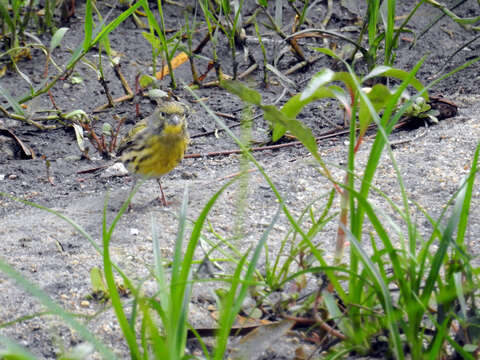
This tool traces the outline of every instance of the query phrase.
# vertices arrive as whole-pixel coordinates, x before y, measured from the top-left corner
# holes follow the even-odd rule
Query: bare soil
[[[130,191],[133,178],[106,175],[104,171],[82,172],[112,162],[103,158],[91,147],[89,160],[83,157],[77,146],[73,128],[67,127],[44,131],[0,115],[0,127],[11,131],[34,151],[35,159],[23,159],[16,143],[8,134],[0,132],[0,192],[31,201],[59,212],[75,221],[101,246],[103,208],[108,194],[107,218],[110,223]],[[171,205],[164,209],[157,200],[158,188],[155,181],[147,181],[134,198],[132,210],[124,215],[116,229],[111,247],[114,259],[134,280],[148,276],[152,265],[152,221],[158,227],[164,256],[168,259],[172,253],[177,230],[177,214],[184,195],[188,191],[188,215],[193,221],[213,194],[240,169],[240,155],[208,156],[210,152],[238,149],[234,141],[219,129],[215,122],[181,85],[174,93],[192,108],[188,126],[193,139],[186,154],[203,154],[201,158],[187,158],[162,180]],[[89,316],[106,309],[87,323],[93,332],[122,358],[130,357],[111,310],[106,304],[85,299],[91,292],[90,269],[101,266],[101,257],[81,234],[56,216],[5,197],[0,197],[0,254],[3,259],[69,311]],[[449,99],[459,106],[458,116],[442,120],[438,125],[394,131],[391,142],[402,141],[393,151],[412,202],[416,202],[434,218],[438,217],[468,171],[480,134],[478,117],[479,97],[479,65],[475,64],[438,84],[430,92]],[[405,34],[400,38],[395,66],[408,71],[423,57],[427,56],[417,76],[425,84],[438,76],[447,59],[446,69],[452,69],[479,55],[478,42],[474,42],[448,61],[449,56],[462,44],[476,36],[447,18],[443,18],[410,49],[413,34],[417,34],[440,13],[425,4],[412,19]],[[235,245],[244,250],[257,243],[278,210],[278,201],[259,172],[254,170],[249,175],[247,189],[235,184],[227,189],[209,215],[209,221],[217,234],[228,239],[236,238]],[[253,153],[276,185],[293,215],[299,217],[308,204],[315,200],[314,209],[321,211],[331,184],[320,175],[308,152],[302,147],[293,146]],[[114,114],[127,119],[121,133],[126,132],[137,119],[135,109],[138,102],[142,116],[150,114],[155,106],[150,100],[139,97],[94,115],[93,110],[106,102],[104,91],[92,69],[80,63],[72,74],[84,80],[73,85],[71,77],[57,83],[52,89],[52,97],[63,112],[81,109],[99,120],[94,124],[99,129],[104,121],[116,125]],[[51,359],[82,341],[79,336],[54,316],[45,315],[24,320],[0,329],[0,335],[6,335],[26,347],[40,358]],[[132,88],[138,73],[151,73],[151,48],[133,21],[128,20],[110,35],[111,46],[121,57],[121,70]],[[4,275],[0,275],[0,325],[43,310],[41,304]],[[343,124],[343,113],[327,101],[310,105],[299,117],[317,136]],[[238,135],[243,106],[238,99],[215,86],[195,91],[213,111],[232,114],[235,118],[224,120]],[[260,67],[243,81],[261,91],[265,103],[273,103],[284,89],[273,73],[268,87],[262,87],[262,55],[255,41],[255,29],[247,27],[249,49]],[[209,308],[215,301],[214,284],[194,288],[191,321],[194,327],[215,327],[215,322]],[[331,168],[335,179],[342,180],[348,147],[345,135],[319,141],[320,153]],[[83,41],[82,12],[81,5],[68,25],[69,29],[61,47],[52,55],[58,64],[65,64],[70,59],[70,51]],[[384,155],[375,178],[375,185],[400,204],[397,180],[390,159]],[[335,30],[356,25],[364,9],[348,9],[336,2],[328,29]],[[271,359],[291,359],[300,345],[309,352],[315,348],[304,340],[299,344],[293,335],[259,357]],[[342,69],[327,56],[288,76],[302,89],[310,78],[324,67]],[[478,255],[480,226],[480,190],[476,188],[473,196],[469,237],[472,252]],[[32,50],[33,59],[18,63],[18,68],[38,84],[42,79],[45,57],[40,50]],[[1,86],[16,98],[28,92],[28,86],[17,73],[10,71],[1,79]],[[288,220],[282,215],[267,240],[274,256],[289,228]],[[333,221],[315,241],[328,257],[334,248],[336,225]],[[261,117],[253,122],[252,137],[255,144],[263,145],[269,140],[268,125]],[[120,82],[103,56],[103,64],[108,86],[114,98],[124,95]],[[177,30],[183,19],[182,10],[168,3],[165,7],[167,28]],[[264,28],[265,45],[270,60],[284,47],[278,37]],[[217,49],[225,73],[232,73],[230,53],[227,42],[221,39]],[[45,95],[27,103],[26,111],[32,114],[52,107],[49,97]],[[320,2],[308,13],[312,24],[319,24],[325,14],[326,2]],[[460,16],[478,16],[478,4],[471,0],[455,10]],[[276,66],[284,73],[299,61],[287,50]],[[307,38],[300,41],[308,56],[316,54],[309,48],[324,46],[323,38]],[[428,235],[432,228],[419,210],[414,210],[421,234]],[[191,83],[190,67],[186,64],[174,72],[180,82]],[[358,164],[365,164],[373,138],[369,138],[358,153]],[[414,1],[401,1],[396,14],[405,15],[414,5]],[[381,196],[372,196],[373,203],[385,212],[391,213]],[[238,54],[239,74],[250,66],[239,49]],[[245,19],[255,10],[254,1],[247,1],[244,14]],[[216,234],[205,229],[205,239],[217,242]],[[103,2],[97,2],[103,15],[112,9]],[[246,192],[246,201],[240,217],[238,204]],[[94,63],[98,63],[98,52],[93,52],[86,57]],[[197,60],[199,71],[206,69],[207,61]],[[285,7],[285,19],[294,19],[289,7]],[[53,185],[47,179],[46,158],[50,164],[49,170]],[[165,91],[169,85],[168,77],[159,83]],[[193,40],[199,42],[207,31],[200,31]],[[211,57],[211,47],[205,47],[204,54]],[[146,282],[146,292],[153,291],[153,285]],[[114,8],[109,20],[122,11]],[[49,36],[44,35],[40,39],[48,45]],[[356,38],[358,31],[344,34]],[[215,79],[213,72],[206,81]],[[0,105],[8,107],[3,98]]]

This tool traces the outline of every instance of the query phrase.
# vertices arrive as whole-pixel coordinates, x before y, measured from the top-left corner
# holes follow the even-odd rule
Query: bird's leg
[[[167,202],[162,186],[160,177],[159,179],[158,177],[157,181],[159,185],[161,193],[161,198],[158,199],[162,201],[163,206],[167,207],[168,206],[168,202]]]
[[[129,192],[129,197],[130,195],[134,190],[138,181],[139,180],[135,177],[134,181],[133,182]],[[128,206],[127,211],[129,212],[131,211],[133,207],[132,206],[132,202],[130,201],[128,204]],[[134,200],[133,199],[133,196],[132,199],[129,200]]]

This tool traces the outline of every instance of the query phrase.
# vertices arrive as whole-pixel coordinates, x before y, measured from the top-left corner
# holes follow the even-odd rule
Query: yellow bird
[[[187,107],[182,103],[171,100],[162,100],[151,115],[137,123],[122,140],[120,144],[117,152],[121,160],[125,165],[129,172],[136,174],[143,178],[156,178],[160,187],[163,205],[167,207],[167,203],[161,183],[160,177],[174,169],[180,162],[183,158],[189,141],[189,137],[187,129]]]

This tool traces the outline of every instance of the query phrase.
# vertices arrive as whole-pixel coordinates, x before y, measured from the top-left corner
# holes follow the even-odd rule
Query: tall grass
[[[273,128],[281,129],[280,135],[287,130],[296,136],[312,154],[342,199],[334,267],[327,271],[327,264],[324,257],[316,249],[309,234],[299,231],[331,283],[345,310],[342,311],[325,289],[322,296],[325,305],[346,337],[344,346],[359,353],[367,354],[373,338],[384,331],[388,335],[391,352],[396,359],[406,358],[405,348],[415,359],[436,358],[445,353],[448,345],[467,358],[472,358],[453,338],[451,325],[458,317],[452,309],[459,303],[465,304],[463,291],[467,290],[472,299],[476,296],[472,290],[479,279],[474,276],[464,244],[464,238],[479,154],[478,148],[474,155],[470,175],[459,187],[459,192],[450,200],[455,204],[444,228],[443,217],[431,221],[433,231],[428,241],[421,238],[415,221],[411,218],[409,201],[400,171],[389,145],[389,135],[401,117],[419,96],[426,96],[426,92],[434,83],[424,88],[414,78],[421,62],[409,73],[386,67],[375,68],[360,80],[346,62],[347,73],[336,73],[326,69],[315,75],[304,91],[291,99],[279,110],[262,103],[260,94],[236,82],[223,81],[223,86],[246,102],[260,107]],[[343,182],[335,181],[318,153],[311,131],[294,118],[309,101],[332,96],[340,101],[349,119],[350,131],[346,174]],[[402,205],[394,204],[386,195],[382,195],[402,220],[403,224],[397,224],[381,209],[374,208],[369,201],[374,176],[383,151],[386,151],[394,167],[402,197]],[[356,155],[362,143],[365,132],[371,122],[375,123],[378,130],[365,168],[358,168]],[[367,93],[362,87],[362,82],[374,76],[393,76],[403,80],[394,92],[379,84]],[[418,94],[403,106],[399,105],[401,95],[408,85],[413,85],[419,90]],[[406,228],[406,234],[400,233],[400,244],[392,242],[396,235],[390,233],[386,225],[394,225],[394,229]],[[352,244],[347,263],[339,267],[346,239]],[[348,286],[342,285],[338,275],[345,265],[350,273],[360,276],[348,276]],[[363,242],[370,237],[373,255],[367,255]],[[425,319],[434,320],[434,330],[426,331]],[[373,228],[373,234],[366,235],[364,225],[367,220]],[[342,82],[348,91],[341,88],[332,82]],[[383,315],[372,317],[381,307]],[[471,64],[467,63],[442,79]],[[432,316],[429,309],[433,306],[437,315]],[[300,228],[289,216],[293,228]],[[437,243],[439,249],[435,252],[430,251]],[[387,218],[390,224],[384,224],[381,218]],[[321,49],[331,56],[335,56],[331,51]],[[475,307],[474,302],[469,302],[472,311]],[[457,265],[453,271],[451,267],[452,262]],[[381,109],[384,115],[377,115]]]

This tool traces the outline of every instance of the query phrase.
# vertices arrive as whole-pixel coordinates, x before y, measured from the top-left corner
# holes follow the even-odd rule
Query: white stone
[[[103,172],[100,176],[102,178],[119,177],[124,176],[128,174],[127,170],[123,164],[119,162],[114,164],[110,166],[106,169]]]

